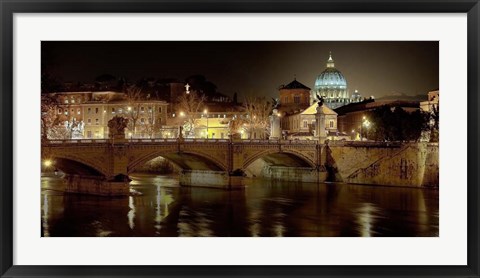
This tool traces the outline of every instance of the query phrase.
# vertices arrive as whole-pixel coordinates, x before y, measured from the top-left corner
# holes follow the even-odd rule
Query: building
[[[358,103],[352,103],[335,109],[335,111],[338,115],[338,130],[340,133],[349,135],[353,140],[359,139],[363,129],[369,129],[369,120],[367,116],[368,112],[375,109],[383,106],[387,106],[392,108],[399,107],[409,113],[419,109],[419,102],[413,101],[389,100],[377,101],[372,98],[370,98]]]
[[[315,139],[316,136],[315,131],[317,108],[318,104],[314,103],[304,110],[303,111],[291,114],[284,114],[280,119],[280,126],[282,130],[284,139]],[[322,107],[322,111],[325,116],[325,128],[327,136],[331,139],[337,135],[337,113],[331,109],[324,105]]]
[[[350,102],[351,103],[357,103],[363,101],[364,99],[360,93],[359,94],[358,90],[355,90],[351,97]]]
[[[436,90],[428,92],[428,100],[426,101],[420,102],[420,109],[423,111],[428,112],[432,112],[436,109],[438,109],[439,103],[439,90]]]
[[[57,101],[57,113],[60,120],[60,124],[73,131],[69,133],[70,138],[108,138],[108,121],[115,116],[121,116],[127,118],[129,121],[125,135],[134,138],[148,138],[155,137],[167,120],[167,102],[163,101],[146,99],[130,100],[127,98],[126,94],[112,91],[105,92],[62,92],[49,94]]]
[[[427,101],[420,102],[420,109],[425,112],[430,114],[430,119],[429,123],[430,129],[429,131],[424,131],[422,135],[422,141],[435,142],[439,141],[439,89],[432,91],[428,92],[428,97]]]
[[[299,82],[295,79],[287,85],[280,86],[279,91],[280,102],[283,112],[290,113],[297,111],[303,110],[309,107],[311,103],[310,102],[310,88]]]
[[[331,53],[328,60],[327,59],[326,67],[324,71],[318,75],[315,81],[314,89],[311,93],[311,98],[312,102],[317,99],[317,95],[323,97],[325,105],[332,109],[335,109],[351,102],[349,94],[347,90],[347,83],[346,79],[342,73],[336,68]]]

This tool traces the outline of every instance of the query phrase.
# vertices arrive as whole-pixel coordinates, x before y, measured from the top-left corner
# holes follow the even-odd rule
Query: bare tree
[[[264,139],[268,134],[270,122],[269,117],[273,109],[272,103],[271,103],[264,97],[250,97],[245,98],[244,106],[247,115],[247,119],[246,119],[249,136],[251,138],[253,133],[256,131],[261,131],[260,138]]]
[[[178,98],[178,102],[176,106],[176,114],[179,118],[184,119],[182,124],[184,128],[186,136],[191,136],[194,132],[195,127],[198,119],[198,114],[204,106],[206,99],[206,95],[200,95],[196,92],[193,91],[188,94],[185,93]]]
[[[132,85],[132,86],[127,87],[125,92],[127,101],[127,110],[126,112],[128,120],[128,125],[127,127],[134,136],[136,135],[137,131],[137,126],[140,115],[141,102],[142,96],[142,90],[136,86]]]
[[[145,116],[146,120],[145,121],[142,125],[142,133],[146,134],[149,138],[154,138],[157,132],[160,131],[162,125],[161,118],[161,113],[157,113],[155,109],[155,107],[149,107],[149,109],[145,112]]]

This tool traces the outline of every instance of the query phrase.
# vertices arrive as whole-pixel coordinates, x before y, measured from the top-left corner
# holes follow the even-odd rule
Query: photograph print
[[[41,144],[41,237],[439,237],[439,41],[42,41],[41,46],[41,131],[38,138]]]

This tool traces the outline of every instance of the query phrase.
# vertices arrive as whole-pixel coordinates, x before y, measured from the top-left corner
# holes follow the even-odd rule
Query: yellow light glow
[[[205,109],[204,112],[206,114],[209,112],[207,111],[209,110]]]
[[[50,160],[45,160],[44,163],[45,168],[46,167],[50,167],[52,165],[52,161]]]
[[[127,107],[127,110],[130,111],[131,111],[131,107]]]
[[[180,114],[178,114],[182,117],[186,115],[185,114],[184,112],[180,112]]]

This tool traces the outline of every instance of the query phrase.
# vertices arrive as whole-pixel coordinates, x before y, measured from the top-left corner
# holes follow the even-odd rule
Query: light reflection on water
[[[176,178],[171,176],[149,176],[143,175],[135,178],[131,185],[133,194],[128,197],[111,198],[63,193],[64,185],[60,179],[53,177],[42,177],[42,236],[49,236],[211,236],[400,236],[438,236],[438,191],[407,188],[381,187],[339,184],[302,184],[291,182],[276,182],[264,180],[250,180],[248,186],[243,190],[228,191],[216,189],[180,187]]]

